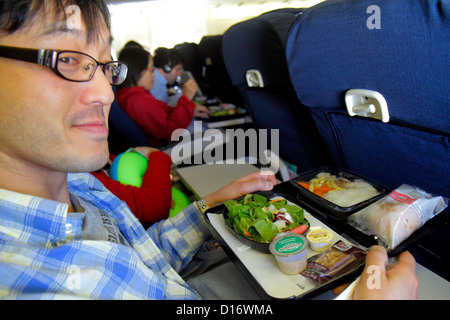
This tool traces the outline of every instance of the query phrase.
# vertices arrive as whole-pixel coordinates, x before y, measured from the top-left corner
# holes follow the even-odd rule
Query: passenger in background
[[[133,40],[131,40],[127,42],[124,46],[125,47],[139,47],[145,49],[141,44]]]
[[[179,99],[183,94],[187,96],[193,101],[198,91],[198,83],[192,78],[183,83],[182,86],[181,92],[170,92],[169,87],[174,86],[182,73],[184,60],[181,54],[175,49],[171,49],[160,47],[155,50],[153,58],[155,69],[154,83],[153,87],[150,91],[155,98],[165,102],[172,107],[176,106]],[[199,106],[197,107],[198,111],[195,116],[200,118],[208,116],[210,113],[206,107]],[[190,133],[194,133],[194,125],[193,122],[186,128]],[[203,125],[202,128],[202,132],[209,128]]]
[[[184,84],[182,92],[169,95],[168,87],[175,85],[183,70],[183,58],[179,52],[175,49],[170,49],[161,47],[156,49],[153,56],[155,69],[154,86],[150,91],[156,99],[163,101],[172,106],[176,106],[178,100],[182,94],[189,96],[192,101],[195,96],[196,91],[197,93],[198,86],[194,79],[191,79]],[[190,97],[193,92],[194,96]]]
[[[148,158],[148,165],[143,178],[142,185],[138,187],[124,184],[111,178],[110,174],[107,169],[117,156],[110,153],[109,164],[102,169],[90,173],[102,182],[105,187],[120,199],[126,202],[130,209],[145,228],[158,221],[168,218],[173,202],[171,195],[172,182],[170,175],[170,170],[172,162],[170,156],[165,153],[149,147],[136,147],[135,150]]]
[[[190,100],[195,95],[196,89],[188,92],[180,97],[175,108],[170,106],[164,102],[156,99],[149,91],[153,88],[154,80],[154,73],[153,60],[151,54],[143,48],[138,46],[125,46],[119,54],[119,60],[125,62],[129,67],[127,78],[118,91],[117,96],[118,101],[123,110],[129,115],[144,132],[149,140],[151,145],[155,147],[161,147],[171,142],[171,136],[174,130],[179,129],[186,129],[193,119],[195,113],[203,113],[204,107],[196,104]]]

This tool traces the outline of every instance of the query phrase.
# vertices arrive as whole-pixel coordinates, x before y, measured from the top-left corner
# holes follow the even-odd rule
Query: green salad
[[[236,110],[231,109],[222,109],[224,110],[215,111],[211,111],[210,115],[213,116],[227,116],[236,114]]]
[[[266,243],[270,243],[277,234],[281,232],[289,231],[302,234],[308,229],[308,222],[305,218],[303,209],[295,205],[289,205],[285,199],[277,199],[269,201],[266,197],[256,194],[248,194],[241,201],[231,200],[224,203],[228,211],[226,222],[230,226],[239,234],[249,239],[259,242]]]

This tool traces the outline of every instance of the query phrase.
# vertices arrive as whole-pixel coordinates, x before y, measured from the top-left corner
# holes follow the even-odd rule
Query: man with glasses
[[[4,298],[48,299],[61,298],[96,298],[117,299],[140,298],[165,299],[199,299],[198,293],[191,289],[178,274],[187,265],[209,235],[200,210],[194,203],[175,218],[153,225],[147,232],[124,204],[88,173],[104,166],[109,156],[107,140],[108,130],[107,119],[114,97],[111,85],[120,85],[126,77],[127,67],[123,62],[111,61],[111,42],[109,14],[105,3],[101,0],[91,1],[34,0],[22,1],[2,0],[0,4],[0,269],[0,296]],[[205,198],[203,203],[211,205],[259,189],[270,188],[275,181],[273,176],[258,176],[247,177]],[[82,18],[78,28],[68,23],[74,7]]]
[[[15,299],[101,298],[106,299],[197,299],[202,297],[186,284],[178,273],[189,264],[209,234],[202,213],[209,206],[258,190],[270,190],[276,182],[273,175],[254,174],[246,176],[193,204],[175,217],[155,224],[146,231],[122,201],[114,196],[92,176],[86,173],[101,168],[108,160],[107,119],[114,96],[110,85],[119,85],[126,77],[127,65],[110,59],[111,41],[109,15],[106,5],[102,0],[24,0],[19,3],[14,0],[1,0],[0,8],[0,298]],[[81,24],[75,28],[67,22],[74,7],[81,16]],[[414,279],[408,275],[402,283],[404,290],[410,289],[406,280]],[[240,292],[236,291],[234,298],[239,299]],[[402,263],[410,268],[412,262]]]
[[[119,85],[125,80],[128,68],[125,63],[118,61],[112,61],[105,63],[98,62],[92,57],[84,53],[73,51],[64,51],[44,49],[30,49],[4,46],[0,46],[0,56],[7,58],[35,63],[48,67],[57,75],[66,80],[77,82],[83,82],[90,81],[93,77],[98,67],[100,67],[108,81],[113,85]]]

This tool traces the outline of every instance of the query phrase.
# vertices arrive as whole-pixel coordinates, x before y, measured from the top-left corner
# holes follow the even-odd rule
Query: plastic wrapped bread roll
[[[394,249],[401,243],[407,239],[419,228],[430,219],[446,208],[448,200],[440,196],[434,196],[425,192],[418,188],[412,187],[408,185],[402,185],[391,193],[379,200],[349,217],[349,223],[359,230],[369,235],[373,235],[377,236],[380,243],[388,249]]]

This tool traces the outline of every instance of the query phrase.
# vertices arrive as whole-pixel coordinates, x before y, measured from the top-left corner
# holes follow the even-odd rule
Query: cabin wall
[[[284,1],[237,2],[232,0],[219,3],[208,0],[187,1],[183,0],[160,0],[158,1],[145,1],[109,4],[112,18],[112,31],[114,39],[113,46],[113,54],[117,55],[124,44],[130,40],[134,40],[149,48],[151,52],[158,47],[172,47],[179,43],[188,42],[198,43],[203,36],[221,34],[232,25],[265,12],[285,7],[309,7],[324,0]]]

